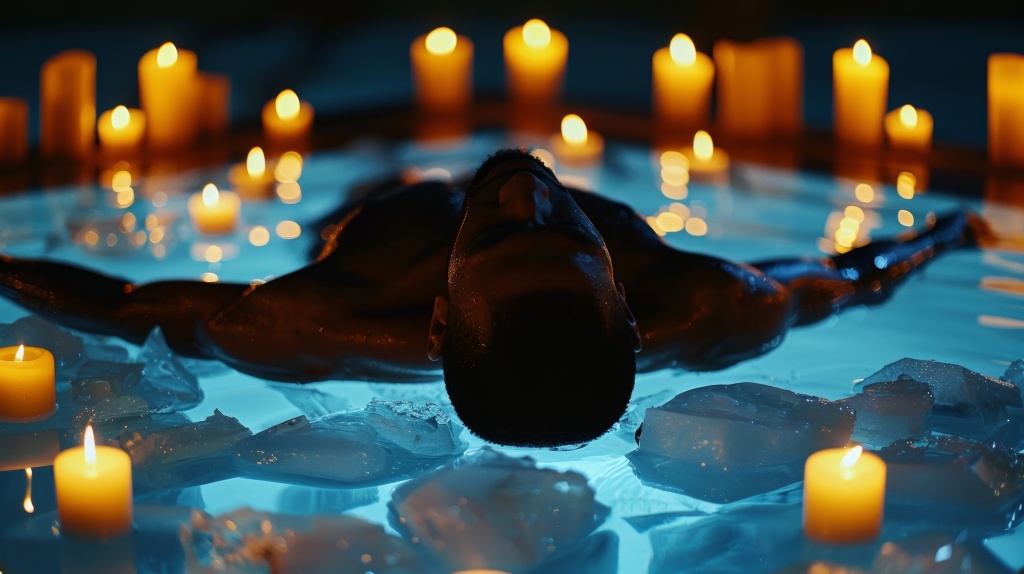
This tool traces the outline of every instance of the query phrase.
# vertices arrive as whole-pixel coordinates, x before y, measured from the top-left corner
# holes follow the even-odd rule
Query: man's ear
[[[430,323],[428,337],[428,349],[427,356],[432,361],[437,361],[443,356],[444,344],[448,319],[449,304],[447,298],[441,295],[435,296],[434,306]]]
[[[629,307],[625,296],[624,285],[620,282],[616,284],[618,300],[628,322],[632,329],[632,334],[635,352],[639,352],[642,348],[642,340],[635,317]]]

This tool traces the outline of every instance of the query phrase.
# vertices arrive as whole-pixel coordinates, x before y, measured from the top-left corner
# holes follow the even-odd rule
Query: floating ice
[[[884,447],[900,439],[921,437],[929,433],[927,424],[934,402],[934,397],[928,384],[910,379],[874,383],[863,386],[860,393],[835,402],[855,409],[856,415],[852,440],[876,447]]]
[[[986,376],[967,369],[959,365],[928,360],[905,358],[887,365],[855,386],[856,391],[872,383],[910,379],[928,384],[934,396],[934,404],[929,424],[933,431],[957,435],[977,439],[984,439],[1007,419],[1006,407],[1020,408],[1022,404],[1021,389],[1011,383]]]
[[[553,560],[571,555],[578,550],[582,541],[607,518],[608,509],[596,501],[585,477],[577,472],[537,468],[531,457],[513,458],[486,447],[474,454],[428,474],[417,477],[396,488],[388,505],[393,525],[406,539],[416,541],[421,549],[435,562],[438,570],[444,572],[475,568],[495,569],[513,572],[532,570]]]
[[[351,516],[326,516],[308,517],[258,512],[245,508],[227,514],[212,516],[196,511],[190,525],[181,530],[181,540],[187,563],[187,573],[202,574],[229,571],[236,574],[260,573],[359,574],[370,572],[381,574],[409,574],[423,572],[416,552],[406,541],[385,532],[382,526]]]
[[[195,375],[186,368],[168,346],[160,328],[156,327],[149,334],[136,360],[143,365],[142,377],[136,384],[125,389],[129,393],[144,397],[154,407],[160,409],[172,408],[179,411],[191,409],[196,406],[203,400],[204,394]]]
[[[820,398],[762,384],[744,382],[727,385],[714,385],[696,388],[680,394],[662,406],[649,409],[639,433],[638,448],[626,455],[640,480],[651,486],[679,491],[690,496],[716,502],[727,502],[766,492],[800,480],[805,459],[816,450],[847,445],[853,432],[855,413],[852,408]]]
[[[309,418],[319,418],[337,412],[351,410],[351,405],[348,399],[328,394],[317,388],[312,384],[297,385],[290,383],[283,384],[273,384],[272,388],[279,392],[304,415]]]
[[[366,486],[403,478],[444,464],[462,453],[468,445],[457,437],[462,429],[428,405],[417,405],[403,402],[393,403],[374,400],[361,410],[334,414],[312,420],[300,416],[270,428],[243,441],[237,447],[237,461],[246,477],[317,486]]]

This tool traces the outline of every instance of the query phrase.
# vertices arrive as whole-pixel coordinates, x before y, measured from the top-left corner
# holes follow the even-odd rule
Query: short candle
[[[273,175],[275,161],[268,165],[266,159],[265,154],[261,147],[255,146],[248,152],[246,162],[233,165],[230,169],[228,175],[229,182],[233,189],[242,197],[253,199],[264,199],[272,196],[274,187],[276,181]]]
[[[274,99],[267,102],[263,107],[261,116],[264,135],[269,145],[280,151],[293,150],[304,148],[308,143],[311,136],[314,113],[312,105],[299,99],[298,95],[292,89],[284,89]]]
[[[188,211],[192,222],[195,228],[202,233],[210,235],[217,235],[230,233],[235,229],[240,209],[241,202],[238,194],[228,191],[220,191],[214,184],[208,183],[200,193],[193,194],[188,200]]]
[[[849,449],[841,448],[825,449],[812,454],[805,463],[803,494],[803,529],[806,536],[819,542],[835,544],[856,544],[868,542],[876,538],[880,533],[884,507],[886,478],[886,464],[875,453],[865,452],[859,445]]]
[[[52,415],[56,408],[55,375],[55,362],[51,352],[42,348],[20,345],[0,348],[0,420],[19,421],[29,421],[41,419]]]
[[[551,137],[550,146],[555,158],[568,166],[581,167],[595,164],[601,160],[604,148],[604,140],[600,134],[589,130],[581,117],[575,114],[567,114],[562,120],[560,133]]]
[[[138,152],[142,145],[146,127],[146,119],[145,112],[140,109],[132,109],[122,105],[102,113],[98,121],[97,128],[101,148],[107,156],[116,156],[120,159],[131,156]]]
[[[689,172],[693,180],[718,180],[726,175],[730,165],[730,159],[727,152],[714,146],[713,141],[709,133],[703,130],[699,130],[695,133],[692,147],[683,149],[683,152],[689,162]]]
[[[92,426],[87,426],[82,446],[69,448],[57,455],[54,461],[54,477],[56,492],[58,516],[62,533],[70,537],[88,539],[112,539],[131,531],[133,518],[132,473],[130,457],[121,449],[108,446],[96,446]]]
[[[890,148],[918,152],[926,152],[930,150],[932,142],[933,124],[933,119],[930,113],[924,110],[917,109],[910,105],[905,105],[888,113],[884,119],[884,126]]]

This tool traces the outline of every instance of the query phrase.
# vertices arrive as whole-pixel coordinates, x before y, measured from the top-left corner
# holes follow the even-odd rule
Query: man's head
[[[633,387],[639,336],[620,284],[615,283],[610,255],[602,237],[551,170],[523,150],[500,150],[481,165],[467,191],[462,221],[451,250],[448,272],[448,295],[437,297],[429,337],[429,356],[442,360],[448,394],[460,418],[473,433],[491,442],[527,446],[551,446],[587,442],[605,433],[624,412]]]

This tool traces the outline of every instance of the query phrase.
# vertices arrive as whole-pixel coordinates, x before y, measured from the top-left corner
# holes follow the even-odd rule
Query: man
[[[139,344],[156,325],[178,353],[221,360],[244,373],[276,381],[305,382],[329,379],[405,381],[437,380],[439,362],[453,407],[469,430],[487,441],[510,445],[551,446],[587,442],[606,432],[625,411],[636,373],[668,368],[698,371],[724,368],[777,347],[790,327],[815,322],[849,306],[882,302],[912,272],[944,250],[974,245],[986,226],[972,213],[955,213],[938,219],[928,231],[896,241],[877,242],[831,258],[785,260],[748,265],[678,250],[664,243],[630,207],[593,194],[565,188],[544,164],[526,151],[508,148],[489,156],[466,186],[431,181],[408,185],[392,181],[339,210],[321,252],[309,266],[258,286],[170,280],[138,285],[66,264],[0,257],[0,293],[22,306],[67,327],[114,335]]]

